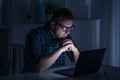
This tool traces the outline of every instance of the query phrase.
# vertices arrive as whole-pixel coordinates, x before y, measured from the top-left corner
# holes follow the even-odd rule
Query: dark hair
[[[51,21],[58,22],[61,20],[74,20],[73,14],[67,9],[65,8],[58,8],[53,14],[51,20]]]

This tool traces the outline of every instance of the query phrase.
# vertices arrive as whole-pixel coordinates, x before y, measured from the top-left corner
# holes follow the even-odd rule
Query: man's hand
[[[62,52],[68,51],[72,51],[74,56],[75,62],[77,62],[78,58],[80,54],[80,53],[73,43],[72,40],[68,39],[63,39],[65,40],[62,40],[61,44],[61,48]]]
[[[72,40],[68,39],[65,39],[61,41],[61,46],[64,52],[65,51],[74,51],[75,47],[76,48],[73,43]]]

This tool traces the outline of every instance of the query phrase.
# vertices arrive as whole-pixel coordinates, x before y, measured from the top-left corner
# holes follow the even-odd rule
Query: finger
[[[71,51],[72,49],[72,45],[70,44],[68,44],[64,46],[66,52],[67,51]]]
[[[69,46],[73,43],[68,43],[64,45],[62,46]]]
[[[66,42],[61,45],[63,46],[68,44],[72,44],[72,42]]]
[[[67,40],[63,42],[62,41],[62,46],[63,46],[70,43],[70,44],[74,44],[73,43],[71,40]]]
[[[68,47],[68,50],[66,51],[71,51],[72,49],[72,47]]]
[[[65,39],[61,41],[63,42],[61,43],[64,43],[68,41],[72,41],[69,39]]]

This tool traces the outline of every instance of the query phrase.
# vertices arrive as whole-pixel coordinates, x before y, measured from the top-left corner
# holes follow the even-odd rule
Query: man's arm
[[[46,56],[42,56],[39,61],[37,65],[36,66],[36,72],[41,72],[49,68],[58,58],[62,53],[63,52],[67,51],[68,49],[71,45],[72,44],[69,44],[65,45],[59,48],[53,52],[53,53]]]
[[[51,66],[58,58],[61,54],[62,53],[61,49],[58,49],[53,52],[53,53],[46,56],[42,56],[39,61],[37,65],[36,66],[36,70],[37,72],[41,72],[45,70]]]
[[[80,53],[78,49],[75,47],[73,51],[74,59],[77,64],[77,61],[79,57]]]
[[[66,39],[62,41],[62,45],[64,46],[65,45],[70,44],[70,46],[67,51],[72,51],[74,56],[74,60],[77,64],[77,61],[79,57],[80,53],[76,46],[73,44],[72,40],[68,39]]]

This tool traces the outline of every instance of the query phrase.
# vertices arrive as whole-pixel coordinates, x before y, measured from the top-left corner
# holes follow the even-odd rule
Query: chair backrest
[[[18,44],[14,43],[13,46],[12,50],[13,54],[12,61],[12,74],[18,74],[22,72],[24,65],[24,45],[22,44]]]

